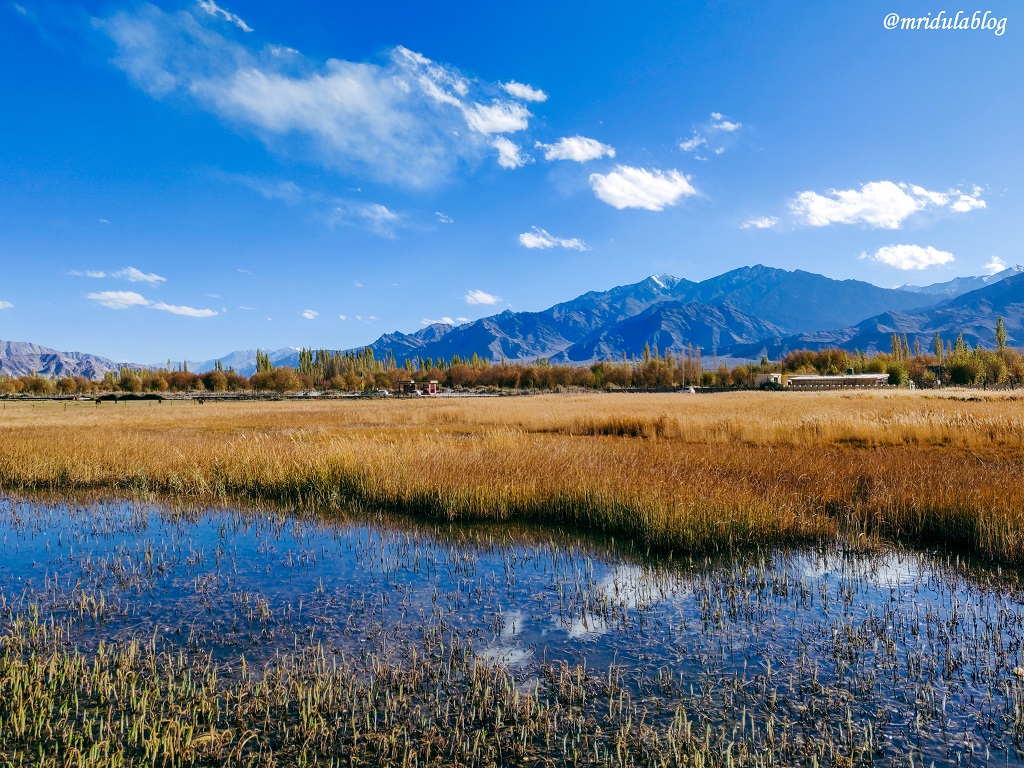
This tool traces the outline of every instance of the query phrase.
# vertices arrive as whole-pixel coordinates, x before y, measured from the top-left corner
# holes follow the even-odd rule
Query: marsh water
[[[713,557],[663,559],[578,532],[498,525],[436,525],[385,516],[201,509],[181,510],[129,502],[37,503],[0,499],[0,636],[18,616],[44,616],[68,624],[73,645],[84,651],[141,637],[163,648],[257,668],[284,654],[316,645],[339,657],[374,657],[403,662],[457,641],[484,664],[505,665],[525,689],[538,684],[542,666],[584,667],[597,676],[614,676],[629,693],[636,715],[656,724],[683,710],[696,729],[773,743],[783,729],[795,740],[858,744],[857,761],[891,765],[1024,765],[1024,590],[1016,574],[944,554],[836,545],[826,549],[778,549]]]

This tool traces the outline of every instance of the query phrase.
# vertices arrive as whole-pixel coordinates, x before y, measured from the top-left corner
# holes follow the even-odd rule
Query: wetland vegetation
[[[155,493],[206,501],[272,502],[331,508],[359,505],[447,520],[513,520],[566,524],[635,541],[639,546],[666,553],[721,551],[758,544],[831,541],[840,530],[912,543],[940,543],[1005,564],[1024,563],[1024,404],[1011,393],[947,395],[894,391],[879,393],[740,393],[705,396],[639,394],[555,395],[516,398],[264,403],[46,403],[5,403],[0,431],[0,487],[14,492],[99,490],[129,495]]]
[[[519,526],[431,524],[368,516],[164,508],[140,503],[47,504],[7,501],[0,508],[6,558],[0,569],[0,758],[14,765],[650,765],[663,766],[804,765],[1018,765],[1024,757],[1023,591],[1016,576],[962,559],[892,549],[778,548],[717,556],[658,559],[579,534]]]
[[[630,394],[459,400],[176,403],[6,403],[0,432],[0,527],[0,765],[240,765],[947,766],[1024,764],[1024,591],[1017,571],[1024,557],[1024,406],[1009,393],[889,393],[741,393],[715,396]]]

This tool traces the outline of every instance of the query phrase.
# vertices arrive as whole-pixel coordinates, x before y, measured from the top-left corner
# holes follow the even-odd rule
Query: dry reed
[[[664,552],[705,551],[772,542],[824,540],[844,529],[917,543],[938,542],[1011,564],[1024,564],[1024,405],[1012,396],[973,397],[891,392],[887,393],[743,393],[716,395],[557,395],[517,398],[248,403],[212,401],[201,407],[185,402],[110,404],[8,403],[0,416],[0,487],[14,492],[100,490],[123,494],[160,493],[203,499],[265,501],[317,505],[363,504],[445,519],[513,519],[570,524],[618,536]]]

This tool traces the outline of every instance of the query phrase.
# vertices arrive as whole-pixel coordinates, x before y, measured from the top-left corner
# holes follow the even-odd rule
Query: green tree
[[[1001,315],[999,317],[996,326],[995,337],[997,349],[999,352],[1003,352],[1006,347],[1006,338],[1007,338],[1004,321]]]
[[[964,354],[968,352],[968,348],[963,338],[962,333],[959,333],[953,347],[953,354],[956,355]]]

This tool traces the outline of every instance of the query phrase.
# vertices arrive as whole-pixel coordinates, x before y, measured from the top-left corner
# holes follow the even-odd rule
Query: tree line
[[[274,366],[265,352],[258,352],[256,370],[249,378],[219,364],[211,372],[191,373],[185,363],[160,369],[121,369],[95,381],[82,376],[47,377],[36,374],[18,377],[0,377],[0,394],[55,395],[85,395],[108,392],[143,393],[214,393],[330,391],[354,393],[397,388],[401,381],[424,383],[433,380],[451,389],[527,390],[590,389],[668,389],[686,387],[744,388],[754,386],[759,373],[838,375],[846,373],[886,373],[892,385],[914,384],[922,388],[941,386],[1024,386],[1024,355],[1006,346],[1005,327],[1001,317],[997,325],[994,349],[970,348],[960,335],[953,341],[941,339],[937,333],[924,347],[918,337],[911,345],[906,335],[892,334],[890,351],[871,354],[834,349],[793,351],[773,363],[764,357],[758,364],[720,365],[707,371],[699,349],[690,345],[680,355],[646,346],[641,357],[607,360],[584,366],[551,364],[548,360],[493,362],[481,356],[444,358],[414,357],[398,361],[392,356],[378,359],[370,348],[344,352],[300,349],[298,368]]]

